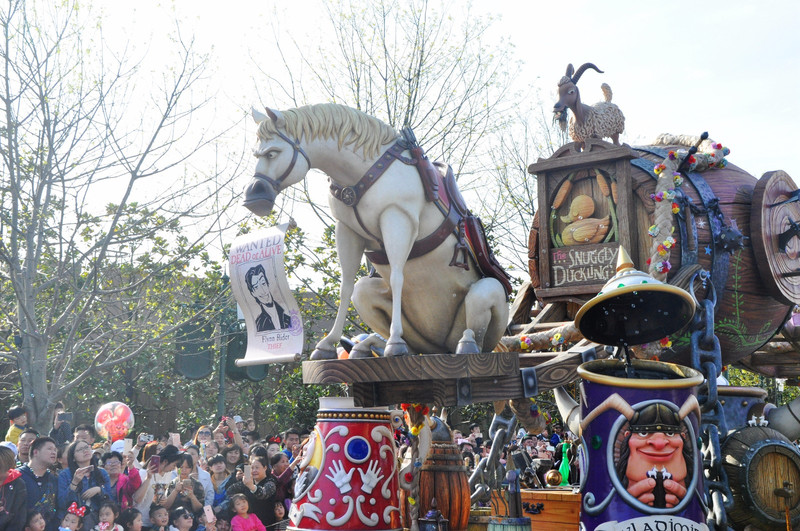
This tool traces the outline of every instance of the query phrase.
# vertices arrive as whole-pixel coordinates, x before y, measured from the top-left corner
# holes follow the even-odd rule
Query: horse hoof
[[[350,354],[349,359],[361,359],[372,358],[376,356],[374,356],[371,348],[362,342],[363,343],[358,343],[350,350]]]
[[[314,361],[325,360],[337,359],[337,354],[335,350],[331,350],[315,349],[310,356],[310,360]]]
[[[386,345],[384,352],[384,356],[389,357],[406,355],[410,353],[407,346],[405,342],[391,342]]]
[[[476,342],[474,338],[474,332],[470,329],[465,329],[465,330],[456,348],[456,354],[471,354],[480,353],[481,351]]]

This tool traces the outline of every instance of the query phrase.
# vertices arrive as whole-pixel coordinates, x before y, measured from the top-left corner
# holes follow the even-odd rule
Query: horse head
[[[271,213],[278,194],[285,188],[300,181],[311,168],[310,159],[300,145],[300,138],[293,139],[285,132],[286,123],[282,114],[278,111],[267,108],[267,115],[252,108],[252,116],[259,125],[258,132],[259,143],[253,152],[258,161],[254,176],[246,188],[244,206],[256,215],[265,216]],[[306,163],[305,168],[298,164],[298,155],[302,155]]]

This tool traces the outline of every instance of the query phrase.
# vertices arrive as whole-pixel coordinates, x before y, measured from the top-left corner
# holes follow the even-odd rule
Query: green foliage
[[[117,394],[124,386],[108,377],[109,371],[129,362],[162,356],[181,324],[209,311],[223,295],[222,269],[204,249],[207,241],[224,226],[221,215],[233,199],[223,192],[227,183],[223,168],[214,168],[219,174],[181,174],[176,170],[190,156],[177,147],[176,138],[188,124],[188,116],[202,104],[198,82],[203,76],[190,45],[182,43],[174,50],[161,51],[176,61],[160,80],[159,98],[142,97],[135,112],[128,105],[130,87],[136,86],[138,70],[123,54],[109,53],[97,26],[73,1],[56,5],[13,0],[0,7],[0,26],[6,39],[0,39],[0,97],[5,103],[0,119],[0,327],[0,360],[16,365],[18,382],[4,398],[19,401],[20,389],[32,423],[41,430],[47,429],[55,402],[76,396],[78,405]],[[193,156],[213,140],[204,131],[189,151]],[[89,55],[83,41],[97,39],[95,52]],[[202,299],[206,306],[194,308],[193,301]],[[137,115],[132,122],[126,112]]]

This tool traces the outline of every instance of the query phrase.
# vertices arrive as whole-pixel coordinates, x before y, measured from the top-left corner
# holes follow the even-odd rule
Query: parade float
[[[572,142],[529,167],[538,184],[538,206],[530,237],[530,282],[521,288],[509,311],[510,282],[486,243],[481,222],[467,208],[448,165],[429,161],[410,130],[398,132],[366,114],[333,104],[253,114],[259,125],[256,174],[246,189],[245,205],[258,216],[270,213],[277,195],[316,167],[329,177],[331,211],[336,220],[336,245],[342,268],[341,299],[335,323],[302,367],[305,384],[348,383],[352,404],[321,404],[317,426],[301,460],[296,497],[290,515],[292,529],[467,529],[470,509],[492,504],[494,515],[479,521],[492,528],[539,529],[771,529],[800,524],[800,454],[791,441],[800,436],[800,405],[772,406],[762,389],[729,387],[720,376],[725,365],[737,363],[771,376],[796,377],[794,363],[779,359],[796,340],[790,312],[800,298],[800,191],[786,172],[772,171],[757,179],[727,161],[728,148],[704,134],[696,137],[664,135],[648,147],[618,144],[625,120],[604,84],[605,101],[592,107],[581,103],[577,82],[594,65],[586,63],[576,71],[571,64],[560,81],[556,117],[565,124],[570,109]],[[500,467],[500,451],[519,425],[541,431],[529,399],[553,389],[563,418],[579,439],[580,478],[574,490],[543,486],[535,497],[525,487],[540,465],[516,454]],[[496,413],[489,433],[493,448],[468,478],[444,419],[432,415],[430,409],[493,401]],[[343,360],[337,354],[349,301],[375,333],[352,346]],[[398,463],[391,429],[405,417],[409,436]],[[355,282],[355,274],[365,254],[376,273]],[[562,387],[581,379],[581,395],[577,403]],[[544,478],[546,484],[563,484],[570,467]],[[275,313],[271,301],[258,295],[262,314]],[[546,520],[558,503],[567,516],[559,521]],[[250,296],[260,293],[248,282]],[[283,329],[296,329],[291,318]]]

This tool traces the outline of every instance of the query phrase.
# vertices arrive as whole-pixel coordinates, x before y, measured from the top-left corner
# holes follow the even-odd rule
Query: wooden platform
[[[302,367],[304,384],[320,384],[343,383],[351,384],[351,390],[357,406],[370,407],[413,402],[450,406],[536,396],[541,391],[570,383],[577,378],[576,368],[581,362],[580,352],[521,354],[517,352],[494,352],[474,354],[431,354],[382,358],[314,361],[305,361]]]
[[[543,510],[538,514],[523,513],[523,516],[531,518],[531,531],[575,531],[579,530],[581,499],[581,493],[573,493],[571,488],[552,487],[552,488],[530,490],[525,488],[521,492],[521,497],[523,504],[528,503],[534,505],[538,503],[543,503]],[[492,515],[496,514],[495,506],[503,507],[502,503],[492,503]],[[496,491],[493,496],[501,495]]]

